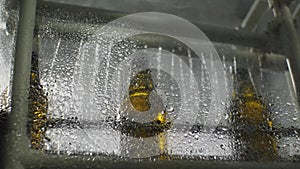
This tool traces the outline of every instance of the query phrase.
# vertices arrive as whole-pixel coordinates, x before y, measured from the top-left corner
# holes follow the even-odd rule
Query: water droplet
[[[225,115],[225,119],[228,119],[229,118],[229,114],[227,112]]]
[[[165,110],[168,112],[173,112],[174,110],[175,109],[171,106],[172,107],[169,107]]]

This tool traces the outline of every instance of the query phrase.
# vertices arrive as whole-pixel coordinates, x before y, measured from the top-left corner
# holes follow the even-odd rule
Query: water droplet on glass
[[[169,107],[165,110],[168,112],[173,112],[174,110],[175,109],[171,106],[172,107]]]

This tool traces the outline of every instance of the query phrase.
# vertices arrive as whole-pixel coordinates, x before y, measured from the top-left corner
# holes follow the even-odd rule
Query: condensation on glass
[[[261,52],[254,52],[248,48],[221,44],[215,44],[224,67],[229,101],[223,103],[226,108],[223,112],[219,112],[221,119],[218,125],[207,125],[203,119],[210,115],[209,109],[212,91],[208,73],[206,67],[209,62],[203,62],[203,57],[210,57],[212,51],[203,51],[201,57],[195,56],[194,52],[178,40],[169,37],[148,34],[126,39],[110,46],[110,52],[93,61],[97,63],[98,67],[91,65],[81,65],[90,53],[97,52],[97,47],[92,47],[84,52],[83,47],[91,33],[98,27],[110,21],[109,17],[98,17],[76,21],[74,16],[65,15],[61,8],[55,11],[60,17],[53,16],[42,9],[39,13],[39,29],[37,34],[39,47],[37,52],[39,81],[43,92],[39,92],[47,103],[46,110],[46,115],[42,134],[38,135],[41,145],[32,147],[48,153],[75,155],[97,155],[116,156],[124,158],[139,158],[158,157],[162,159],[246,160],[263,161],[276,161],[299,160],[300,151],[298,134],[299,128],[299,109],[289,68],[288,60],[280,55],[265,54]],[[139,104],[138,110],[146,111],[151,108],[167,112],[167,117],[176,118],[176,113],[173,117],[171,112],[176,112],[182,104],[188,104],[180,99],[188,97],[178,89],[178,83],[171,76],[176,76],[183,79],[188,75],[181,73],[183,63],[192,70],[199,88],[200,110],[194,123],[185,122],[172,129],[172,124],[161,127],[155,124],[147,124],[153,127],[143,129],[144,125],[134,124],[130,122],[143,117],[133,114],[122,116],[121,112],[130,104]],[[142,59],[121,68],[132,69],[133,74],[124,74],[125,69],[120,69],[118,65],[124,56],[149,48],[157,49],[152,54],[158,64],[164,55],[161,50],[169,51],[171,68],[174,74],[170,75],[157,68],[147,69],[147,62]],[[145,118],[157,120],[159,124],[165,124],[163,113],[152,115],[145,115]],[[146,72],[134,72],[135,67],[145,67]],[[93,97],[87,93],[79,92],[89,90],[94,93]],[[131,125],[139,128],[135,131],[127,128]],[[92,88],[87,85],[87,81],[96,85]],[[82,32],[70,32],[72,27]],[[133,103],[130,96],[138,96]],[[178,63],[172,54],[179,56]],[[136,84],[135,90],[129,89]],[[151,105],[147,102],[153,98]],[[147,132],[151,137],[144,136]],[[260,111],[260,116],[254,113]],[[259,135],[262,139],[256,139]],[[154,91],[154,95],[149,94]]]
[[[13,60],[15,45],[15,37],[17,29],[18,15],[18,9],[16,5],[11,4],[11,1],[7,0],[1,0],[0,3],[0,68],[1,66],[0,73],[0,112],[1,110],[0,117],[0,125],[5,121],[7,115],[10,111],[11,86],[13,67]]]

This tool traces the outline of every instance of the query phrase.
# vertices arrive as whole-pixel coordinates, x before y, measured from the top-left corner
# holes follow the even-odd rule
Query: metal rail
[[[35,15],[37,0],[24,0],[20,2],[20,17],[17,37],[13,79],[12,96],[12,109],[11,113],[8,118],[8,134],[6,138],[6,146],[5,167],[9,169],[20,169],[24,168],[22,164],[22,160],[26,160],[28,149],[29,141],[27,135],[27,129],[28,96],[28,91],[30,72],[33,33],[35,22]]]

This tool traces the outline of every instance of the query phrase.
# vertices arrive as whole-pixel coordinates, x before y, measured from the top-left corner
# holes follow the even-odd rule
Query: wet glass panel
[[[0,111],[1,111],[0,115],[1,135],[2,133],[2,129],[5,130],[3,125],[5,124],[7,114],[10,112],[11,107],[10,103],[11,95],[11,85],[13,70],[12,71],[13,65],[15,45],[15,37],[17,29],[18,15],[18,9],[17,4],[13,4],[13,2],[9,0],[1,0],[0,3],[0,60],[0,68],[1,66],[0,73]]]
[[[288,60],[282,55],[264,53],[259,50],[225,44],[215,44],[199,43],[199,46],[208,46],[199,52],[174,37],[148,33],[122,38],[122,32],[126,32],[130,26],[121,24],[111,28],[106,34],[98,34],[98,29],[118,17],[116,13],[104,14],[53,6],[41,6],[38,12],[38,50],[33,55],[33,74],[30,88],[35,89],[31,98],[32,106],[40,111],[30,111],[33,117],[32,124],[31,147],[52,154],[82,155],[87,156],[101,155],[125,158],[191,159],[214,160],[280,161],[299,160],[299,142],[298,138],[299,120],[299,109],[295,94],[295,90]],[[213,66],[217,55],[222,69]],[[192,37],[185,37],[193,42],[198,41]]]

